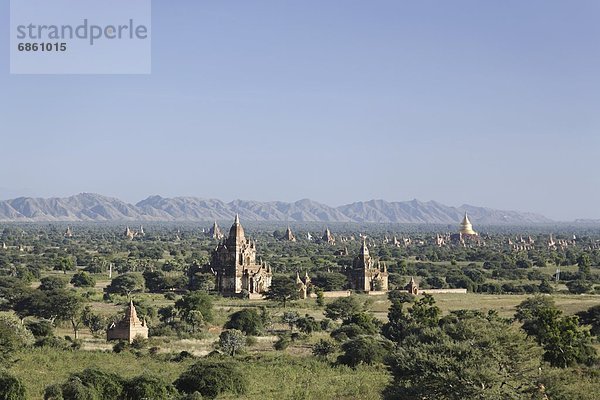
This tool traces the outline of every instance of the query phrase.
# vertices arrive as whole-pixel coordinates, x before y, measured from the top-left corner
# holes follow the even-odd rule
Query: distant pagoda
[[[288,226],[284,234],[283,239],[284,240],[292,242],[296,242],[296,238],[291,229],[290,226]]]
[[[473,230],[472,224],[469,219],[467,212],[465,212],[464,217],[460,225],[460,230],[459,232],[463,235],[471,235],[475,236],[479,234]]]
[[[212,239],[221,240],[225,237],[221,230],[216,221],[215,220],[213,226],[209,229],[208,234]]]
[[[333,244],[331,245],[335,244],[335,238],[332,234],[328,227],[327,227],[321,239],[323,243]]]

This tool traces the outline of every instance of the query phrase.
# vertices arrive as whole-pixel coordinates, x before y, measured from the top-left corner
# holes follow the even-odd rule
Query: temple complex
[[[291,232],[291,228],[288,226],[285,233],[284,232],[283,240],[289,241],[292,242],[296,242],[296,238],[292,231]]]
[[[136,232],[133,230],[128,227],[130,226],[127,226],[125,231],[123,234],[125,238],[129,240],[133,240],[136,235]]]
[[[228,238],[222,241],[213,252],[210,265],[211,269],[215,272],[217,279],[217,290],[221,293],[227,295],[241,294],[244,290],[251,294],[254,293],[262,293],[268,290],[271,285],[272,275],[271,268],[265,263],[256,261],[256,246],[254,241],[245,237],[245,233],[237,214],[235,220],[230,230]]]
[[[335,244],[335,238],[330,231],[328,227],[327,227],[321,239],[323,243],[333,244],[331,245]]]
[[[411,276],[411,280],[409,282],[405,287],[405,291],[406,289],[410,294],[414,295],[418,295],[419,293],[419,287],[417,283],[414,278],[414,277]]]
[[[388,291],[388,273],[385,264],[382,266],[380,262],[376,263],[370,255],[370,253],[366,243],[366,237],[363,237],[363,243],[361,247],[359,255],[354,260],[352,270],[350,271],[349,278],[351,289],[368,292],[371,291]]]
[[[301,299],[306,299],[308,296],[308,289],[311,285],[311,280],[306,271],[303,280],[300,276],[298,272],[297,273],[296,280],[296,284],[299,294],[298,298]]]
[[[471,222],[468,216],[467,212],[465,212],[463,220],[460,224],[459,231],[457,234],[452,234],[450,238],[453,243],[459,245],[463,247],[467,247],[467,245],[475,245],[479,246],[484,245],[484,241],[480,238],[478,233],[474,230]]]
[[[138,318],[137,313],[132,300],[131,300],[126,313],[123,319],[115,323],[112,323],[107,330],[107,340],[126,340],[130,343],[132,343],[135,337],[140,337],[146,339],[148,338],[148,327],[145,320],[142,321]]]
[[[215,221],[212,227],[209,229],[208,234],[212,239],[221,240],[225,237],[221,230],[216,221]]]

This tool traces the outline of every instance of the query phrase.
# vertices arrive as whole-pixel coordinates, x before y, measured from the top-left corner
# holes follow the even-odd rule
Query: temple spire
[[[363,241],[360,252],[361,255],[369,255],[369,252],[366,241],[366,236],[367,235],[363,236]]]

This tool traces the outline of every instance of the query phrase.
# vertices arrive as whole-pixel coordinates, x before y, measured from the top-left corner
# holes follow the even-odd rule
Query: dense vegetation
[[[246,230],[257,241],[259,256],[272,265],[275,273],[273,290],[262,300],[227,299],[214,293],[214,276],[207,265],[216,241],[194,226],[154,225],[145,227],[145,234],[128,241],[123,235],[125,227],[98,224],[73,226],[74,237],[64,237],[65,225],[14,224],[3,227],[0,240],[0,399],[43,398],[51,399],[234,398],[280,398],[507,399],[590,399],[600,390],[597,353],[600,328],[600,235],[593,228],[574,232],[554,228],[493,229],[482,235],[486,245],[436,244],[436,232],[426,232],[422,227],[375,225],[336,225],[336,246],[306,240],[306,229],[317,237],[317,227],[301,226],[296,243],[282,241],[282,226],[254,226]],[[323,291],[347,289],[346,274],[359,247],[359,233],[367,234],[372,255],[387,264],[391,290],[387,296],[369,296],[359,293],[335,299],[323,297]],[[121,317],[130,298],[134,299],[138,314],[149,322],[151,338],[109,344],[104,340],[107,326]],[[401,290],[412,275],[425,288],[468,288],[469,295],[412,296]],[[309,273],[315,298],[298,301],[293,278],[297,271]],[[550,231],[558,245],[548,247]]]

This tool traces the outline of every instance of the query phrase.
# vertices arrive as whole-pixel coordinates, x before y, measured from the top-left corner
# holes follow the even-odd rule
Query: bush
[[[231,356],[233,356],[237,353],[242,351],[246,344],[246,338],[242,332],[238,330],[234,329],[222,331],[219,337],[219,347],[226,353]]]
[[[129,347],[129,343],[125,341],[118,341],[113,347],[113,352],[117,353],[121,353],[123,351],[128,349]]]
[[[346,297],[339,298],[334,301],[326,306],[325,311],[325,316],[333,320],[344,319],[355,313],[362,312],[365,306],[354,296]]]
[[[235,363],[229,362],[223,362],[208,360],[203,360],[194,364],[177,379],[174,384],[180,392],[191,394],[198,392],[204,397],[212,399],[216,398],[219,394],[227,392],[237,395],[245,394],[248,384],[246,377],[240,371]]]
[[[58,349],[67,350],[70,348],[70,342],[64,339],[53,336],[46,336],[48,337],[43,337],[37,340],[34,345],[36,347],[49,347]]]
[[[77,272],[72,278],[70,282],[76,287],[94,287],[96,283],[96,281],[93,276],[86,272]]]
[[[570,293],[579,294],[588,293],[592,290],[592,286],[589,282],[582,280],[574,280],[576,281],[571,281],[566,283],[566,285]]]
[[[25,392],[25,388],[19,379],[5,372],[0,372],[0,399],[5,400],[26,400]]]
[[[46,320],[42,320],[38,321],[27,321],[26,326],[36,339],[51,336],[53,335],[54,328],[51,322]]]
[[[251,335],[253,336],[260,335],[264,327],[262,318],[256,310],[246,308],[232,314],[224,327],[227,329],[235,329],[240,331],[247,335]]]
[[[44,291],[48,291],[66,288],[67,284],[67,280],[65,278],[58,276],[49,276],[41,279],[39,289]]]
[[[296,325],[300,331],[309,335],[316,331],[320,331],[321,327],[320,323],[316,321],[314,317],[307,315],[305,317],[301,317],[296,321]]]
[[[326,339],[322,339],[312,347],[312,354],[319,357],[326,357],[336,351],[337,347],[335,343]]]
[[[126,382],[123,388],[123,400],[130,400],[161,399],[175,399],[178,393],[173,385],[169,383],[167,383],[156,377],[150,376],[138,376]]]
[[[72,374],[66,382],[62,384],[48,386],[45,391],[44,396],[44,400],[94,400],[98,399],[107,400],[119,400],[123,399],[122,393],[123,391],[123,379],[116,374],[104,372],[96,369],[87,369],[81,372]]]
[[[55,384],[49,386],[45,388],[44,395],[44,400],[64,400],[62,389],[60,384]]]
[[[382,362],[387,354],[391,351],[391,346],[389,342],[383,342],[372,337],[366,336],[362,336],[355,339],[349,340],[342,345],[343,354],[338,357],[338,363],[347,365],[351,367],[355,367],[360,364],[366,364],[370,365]]]
[[[164,294],[164,297],[165,299],[173,301],[176,300],[177,296],[174,292],[168,292]]]
[[[92,369],[90,368],[78,373],[73,374],[72,377],[79,378],[84,385],[94,390],[102,400],[106,400],[111,399],[120,400],[123,388],[123,383],[122,378],[115,374],[106,372],[96,369]]]
[[[291,335],[281,335],[278,340],[274,343],[274,346],[275,350],[282,351],[286,349],[291,344],[292,340],[290,336]]]

